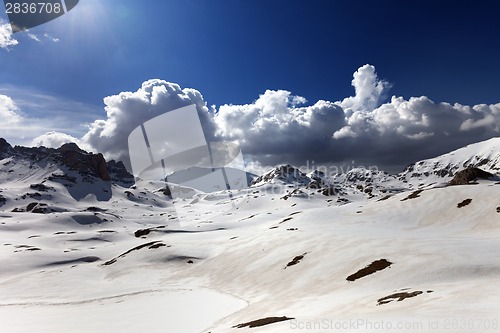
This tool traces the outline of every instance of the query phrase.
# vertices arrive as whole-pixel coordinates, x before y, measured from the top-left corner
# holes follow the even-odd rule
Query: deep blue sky
[[[180,0],[173,1],[143,0],[81,0],[79,5],[70,13],[50,23],[34,28],[31,32],[39,36],[47,33],[61,41],[37,43],[23,34],[15,35],[20,43],[8,52],[0,48],[0,86],[27,87],[92,105],[102,106],[102,97],[124,91],[137,89],[146,79],[159,78],[199,90],[210,105],[250,103],[267,89],[284,89],[305,97],[312,103],[319,99],[335,101],[354,94],[350,83],[354,70],[367,63],[374,64],[380,77],[394,84],[391,94],[407,97],[425,95],[436,101],[459,102],[464,104],[495,103],[499,101],[500,53],[500,1],[333,1],[311,0],[306,1]]]

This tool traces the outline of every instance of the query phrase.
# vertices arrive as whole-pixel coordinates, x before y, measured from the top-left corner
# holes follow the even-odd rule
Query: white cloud
[[[128,165],[128,137],[132,130],[148,120],[172,110],[195,103],[208,141],[221,140],[234,140],[240,144],[249,167],[287,163],[300,165],[313,160],[317,163],[342,164],[354,160],[365,165],[374,165],[396,171],[408,163],[438,155],[468,144],[500,135],[500,104],[467,106],[456,103],[435,103],[426,96],[407,98],[393,96],[389,101],[383,101],[390,84],[378,78],[374,66],[366,65],[355,71],[352,83],[356,94],[341,101],[332,102],[320,100],[311,105],[302,97],[285,90],[267,90],[252,103],[241,105],[223,105],[218,108],[208,106],[199,91],[157,79],[146,81],[136,92],[124,92],[104,98],[106,117],[96,121],[96,114],[87,106],[52,96],[24,91],[11,99],[5,95],[1,101],[0,116],[17,122],[8,129],[34,139],[32,143],[56,146],[80,137],[78,144],[84,149],[102,152],[109,158],[122,160]],[[35,109],[46,118],[34,117]],[[84,131],[80,125],[85,122],[90,123]],[[74,120],[77,109],[82,111]],[[63,128],[78,129],[68,132]],[[67,132],[68,137],[60,132]]]
[[[105,153],[105,157],[122,160],[128,165],[128,137],[132,130],[148,120],[169,111],[192,104],[196,105],[202,124],[208,134],[215,132],[211,113],[215,111],[208,108],[202,96],[196,89],[181,89],[179,85],[161,80],[153,79],[143,83],[140,89],[134,92],[125,92],[104,98],[105,110],[108,117],[104,120],[96,120],[90,125],[89,130],[80,141],[92,147],[97,151]]]
[[[500,135],[500,104],[468,106],[458,104],[436,103],[424,96],[407,99],[393,96],[387,103],[383,100],[391,84],[377,78],[374,66],[364,65],[354,73],[352,83],[356,94],[337,102],[320,101],[312,106],[299,107],[291,101],[298,98],[287,91],[266,91],[255,103],[244,105],[225,105],[220,107],[215,119],[219,136],[239,140],[246,152],[262,163],[303,163],[307,160],[325,161],[340,163],[353,159],[366,163],[378,164],[384,167],[399,166],[424,158],[440,154],[467,144]]]
[[[298,96],[293,96],[290,92],[282,90],[276,91],[268,90],[253,103],[245,105],[224,105],[220,107],[215,117],[215,122],[218,127],[217,135],[222,138],[232,140],[238,140],[244,152],[254,155],[263,163],[268,164],[277,163],[285,157],[297,163],[299,157],[308,153],[319,158],[322,153],[329,150],[332,143],[331,137],[332,133],[343,125],[344,119],[344,114],[341,107],[331,102],[320,100],[313,105],[300,107],[298,103],[305,103],[305,98]]]
[[[357,111],[346,117],[347,125],[334,133],[333,137],[337,139],[359,137],[370,135],[372,138],[388,136],[393,138],[404,137],[417,140],[444,134],[466,137],[471,130],[482,128],[486,135],[493,136],[500,134],[500,104],[488,105],[478,105],[471,107],[459,104],[435,103],[427,97],[413,97],[408,100],[393,96],[390,102],[386,103],[371,111]]]
[[[5,49],[8,50],[13,46],[17,45],[18,41],[14,38],[12,36],[12,32],[11,25],[5,22],[4,20],[0,19],[0,47]]]
[[[88,124],[99,116],[100,107],[89,105],[65,98],[44,93],[39,91],[8,86],[0,87],[0,136],[3,137],[12,144],[27,145],[32,144],[33,138],[40,136],[50,131],[64,132],[74,137],[82,137],[88,130]]]
[[[31,33],[27,33],[28,38],[29,38],[39,43],[43,43],[42,37],[39,36]],[[56,43],[60,41],[60,39],[56,38],[53,37],[46,33],[42,36],[46,38],[45,39],[50,41]]]
[[[19,114],[19,109],[15,102],[8,96],[0,94],[0,129],[8,128],[14,124],[18,123],[23,119]]]
[[[81,144],[78,139],[70,135],[61,132],[51,131],[37,137],[32,140],[31,146],[35,146],[38,147],[43,146],[49,148],[58,148],[66,143],[75,143],[79,145]]]
[[[55,42],[55,43],[60,41],[60,39],[58,38],[53,37],[46,33],[45,32],[44,37],[45,37],[50,40],[50,41]]]
[[[472,117],[467,119],[461,124],[460,129],[462,131],[469,131],[478,128],[484,128],[490,130],[488,131],[500,132],[500,103],[493,105],[487,105],[483,104],[474,106],[469,113]]]
[[[355,90],[355,96],[345,98],[342,102],[338,103],[346,112],[366,111],[370,111],[376,108],[385,96],[385,95],[391,87],[391,84],[378,78],[375,69],[373,65],[366,64],[358,69],[353,75],[353,79],[351,83]]]
[[[34,34],[28,33],[27,36],[31,39],[37,42],[41,43],[41,41],[39,37]]]

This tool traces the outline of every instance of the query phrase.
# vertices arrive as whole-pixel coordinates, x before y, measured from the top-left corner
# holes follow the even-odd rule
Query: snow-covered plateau
[[[191,195],[173,200],[160,182],[139,182],[135,184],[121,163],[106,162],[102,155],[86,153],[71,143],[57,149],[13,147],[0,139],[0,333],[99,332],[199,333],[236,332],[500,332],[500,138],[493,138],[432,159],[414,163],[397,176],[374,170],[354,169],[345,174],[330,176],[319,172],[303,173],[290,166],[279,167],[255,179],[248,189],[207,193],[191,191]],[[175,209],[181,205],[184,223],[180,223]]]

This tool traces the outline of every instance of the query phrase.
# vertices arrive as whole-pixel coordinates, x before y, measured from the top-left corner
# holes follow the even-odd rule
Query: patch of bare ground
[[[392,265],[392,263],[385,259],[381,259],[373,262],[364,268],[351,275],[346,278],[347,281],[354,281],[358,279],[374,273],[378,271],[382,270]]]
[[[387,195],[382,198],[378,200],[377,201],[377,202],[386,200],[390,198],[391,197],[393,196],[391,195]]]
[[[114,263],[120,258],[124,257],[131,252],[134,251],[147,247],[149,247],[149,249],[155,249],[166,245],[164,244],[160,241],[152,241],[135,247],[121,254],[116,257],[109,260],[102,264],[105,265],[110,265]]]
[[[405,299],[415,297],[419,295],[423,294],[423,291],[414,291],[412,292],[400,292],[389,295],[381,298],[377,300],[378,304],[376,305],[381,305],[389,303],[395,300],[399,302],[405,300]],[[427,293],[432,293],[433,291],[428,289]]]
[[[289,320],[293,320],[295,318],[291,318],[284,316],[280,317],[268,317],[256,320],[251,321],[246,323],[239,324],[232,327],[233,328],[246,328],[244,327],[252,328],[259,327],[275,323]]]
[[[280,223],[280,224],[291,220],[294,218],[291,217],[290,217],[283,219]]]
[[[151,229],[140,229],[134,232],[134,236],[139,238],[140,237],[148,235],[151,231]]]
[[[419,190],[412,192],[410,195],[403,199],[401,199],[401,201],[405,201],[409,199],[414,199],[420,197],[420,193],[424,192],[422,191],[424,190]]]
[[[472,202],[472,199],[466,199],[461,202],[456,205],[458,206],[456,207],[461,208],[468,205]]]
[[[239,221],[242,221],[251,219],[258,215],[259,214],[254,214],[252,215],[251,215],[245,218],[240,219]]]
[[[286,269],[288,267],[293,266],[299,263],[304,257],[307,253],[307,252],[302,255],[297,256],[292,259],[286,266],[284,269]]]

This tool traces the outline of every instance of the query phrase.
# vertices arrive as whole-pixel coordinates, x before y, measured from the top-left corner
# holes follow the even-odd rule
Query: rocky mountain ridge
[[[84,176],[129,186],[133,184],[134,180],[133,176],[128,172],[122,162],[112,160],[107,162],[101,153],[96,154],[87,152],[81,149],[74,143],[69,143],[63,144],[60,148],[32,147],[12,146],[4,139],[0,137],[0,159],[10,158],[13,160],[4,163],[11,163],[20,160],[28,161],[33,169],[35,164],[45,164],[52,163],[58,165],[66,166],[70,170],[75,171]]]
[[[417,190],[448,185],[465,184],[480,178],[494,177],[500,175],[500,138],[495,138],[471,145],[434,158],[413,163],[402,172],[396,175],[375,169],[353,168],[342,174],[328,174],[319,170],[306,173],[290,165],[279,166],[260,176],[256,176],[249,184],[253,188],[273,184],[279,184],[295,188],[289,195],[320,194],[339,197],[340,202],[346,202],[363,198],[383,197],[404,191]],[[86,182],[89,188],[87,192],[92,191],[89,186],[98,181],[104,193],[110,185],[117,185],[127,188],[134,184],[134,178],[126,169],[122,162],[106,161],[101,153],[94,154],[83,150],[73,143],[67,143],[58,148],[11,146],[5,139],[0,139],[0,159],[3,165],[0,170],[3,174],[0,180],[33,179],[32,183],[27,185],[43,186],[46,181],[55,181],[69,187],[78,187],[77,183]],[[175,177],[169,177],[169,182],[175,181]],[[14,165],[18,170],[14,173]],[[34,176],[37,171],[40,175]]]
[[[354,168],[344,173],[328,175],[324,172],[316,170],[306,173],[290,165],[279,166],[254,179],[251,186],[258,186],[268,183],[281,183],[312,189],[323,189],[328,188],[334,190],[323,193],[350,194],[364,194],[370,198],[374,196],[439,186],[466,184],[478,178],[486,179],[500,176],[500,138],[493,138],[486,141],[475,143],[443,155],[411,164],[402,172],[395,175],[376,169]]]

